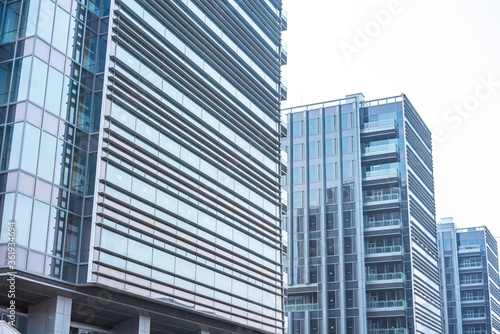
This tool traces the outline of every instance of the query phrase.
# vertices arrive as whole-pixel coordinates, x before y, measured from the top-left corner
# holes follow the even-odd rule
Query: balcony
[[[286,138],[287,136],[287,131],[288,127],[287,120],[287,116],[285,115],[281,115],[281,127],[280,125],[281,138]]]
[[[399,181],[400,175],[399,169],[395,168],[391,168],[389,169],[383,169],[371,171],[365,171],[363,175],[363,179],[362,180],[364,185],[372,185],[390,183],[395,183]]]
[[[287,84],[285,80],[283,78],[280,85],[280,93],[281,99],[282,101],[287,100]]]
[[[379,283],[383,281],[404,281],[405,277],[404,273],[400,272],[396,273],[392,273],[372,274],[367,274],[366,279],[367,282]]]
[[[465,330],[464,329],[463,334],[487,334],[489,333],[485,330]]]
[[[402,221],[399,219],[388,219],[390,220],[385,220],[366,222],[364,223],[364,227],[365,231],[372,230],[382,230],[396,228],[401,228],[402,226]]]
[[[400,198],[400,193],[393,193],[391,194],[385,194],[366,196],[365,195],[363,203],[364,207],[364,210],[377,209],[381,208],[382,209],[388,209],[399,208]]]
[[[467,253],[480,252],[481,250],[479,245],[462,245],[458,247],[458,253],[463,254],[463,253]]]
[[[282,43],[280,50],[280,58],[281,64],[282,66],[287,64],[287,56],[288,52],[287,51],[287,45]]]
[[[482,263],[480,262],[462,262],[464,263],[459,263],[459,269],[475,269],[482,268]]]
[[[367,161],[376,160],[388,160],[386,159],[392,160],[397,159],[399,150],[398,146],[394,143],[391,144],[367,146],[363,148],[362,155],[363,160]]]
[[[367,307],[369,309],[386,309],[405,308],[406,306],[406,301],[404,300],[390,300],[388,301],[369,301]]]
[[[287,174],[287,168],[288,158],[288,154],[283,150],[281,150],[280,167],[281,171],[281,175],[283,176]]]
[[[460,285],[462,286],[483,284],[483,279],[479,278],[475,279],[468,279],[460,280]]]
[[[467,297],[462,297],[461,300],[464,304],[465,303],[481,302],[485,301],[484,296],[465,296]]]
[[[408,330],[404,328],[401,328],[397,329],[368,329],[368,334],[408,334]]]
[[[292,312],[307,311],[311,311],[318,310],[318,304],[316,303],[312,303],[308,304],[295,304],[285,305],[284,307],[284,311],[287,312]]]
[[[471,320],[482,319],[486,317],[486,314],[484,313],[465,313],[461,315],[464,320]]]
[[[365,256],[368,257],[387,256],[398,255],[402,255],[403,253],[403,247],[400,245],[395,245],[395,246],[373,247],[366,247],[365,250]]]
[[[361,129],[361,135],[364,137],[380,136],[397,135],[397,125],[396,120],[392,119],[388,119],[386,120],[382,120],[373,122],[363,123],[363,129]]]
[[[287,11],[286,11],[282,9],[281,12],[281,31],[286,31],[287,29]]]

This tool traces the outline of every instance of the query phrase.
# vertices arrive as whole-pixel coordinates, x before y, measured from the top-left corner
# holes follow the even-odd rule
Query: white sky
[[[367,100],[392,96],[405,93],[434,134],[434,169],[437,218],[453,217],[459,227],[487,225],[495,236],[500,237],[500,221],[497,209],[500,205],[500,165],[500,2],[493,0],[437,0],[394,0],[284,0],[284,7],[288,12],[288,30],[283,33],[284,42],[288,45],[288,64],[282,67],[284,78],[288,80],[288,100],[281,105],[285,108],[340,98],[347,94],[362,92]],[[374,13],[391,8],[392,12],[382,25],[376,21]],[[368,30],[371,36],[364,40],[358,32]],[[486,87],[481,79],[494,83]]]

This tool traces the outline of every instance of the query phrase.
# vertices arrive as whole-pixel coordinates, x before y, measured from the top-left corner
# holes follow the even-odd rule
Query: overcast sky
[[[284,78],[288,80],[288,100],[283,103],[283,108],[341,98],[347,94],[362,92],[367,100],[397,95],[405,93],[433,133],[435,193],[438,220],[442,217],[453,217],[459,227],[487,225],[496,237],[500,236],[500,221],[497,209],[500,205],[500,158],[500,2],[492,0],[441,0],[437,1],[413,0],[390,1],[368,0],[284,0],[284,7],[288,12],[288,30],[283,33],[283,38],[288,47],[288,64],[283,67]]]

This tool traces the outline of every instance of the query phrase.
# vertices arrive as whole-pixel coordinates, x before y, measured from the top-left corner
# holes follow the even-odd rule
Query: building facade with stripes
[[[155,333],[282,333],[284,325],[281,251],[282,247],[280,183],[281,172],[280,133],[285,131],[280,122],[280,102],[286,98],[286,87],[281,84],[281,65],[287,62],[280,35],[287,27],[280,0],[247,1],[151,0],[0,0],[0,219],[1,317],[9,315],[8,286],[9,224],[16,226],[17,327],[23,333],[41,329],[41,319],[51,319],[49,325],[66,333],[150,332]]]
[[[288,247],[285,263],[289,283],[285,311],[288,315],[288,333],[405,334],[442,333],[440,285],[436,233],[431,133],[405,95],[365,102],[363,94],[354,94],[338,100],[298,107],[282,111],[287,116],[288,136],[282,139],[282,145],[288,156],[288,173],[281,183],[288,194],[288,213],[283,217],[287,232]]]

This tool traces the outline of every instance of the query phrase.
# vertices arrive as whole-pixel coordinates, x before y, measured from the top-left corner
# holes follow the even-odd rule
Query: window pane
[[[47,80],[48,65],[36,57],[34,58],[32,74],[30,84],[30,92],[29,97],[31,101],[32,101],[40,106],[44,106],[45,95],[45,91]]]
[[[21,168],[33,174],[36,174],[37,164],[37,159],[39,151],[40,137],[40,130],[32,125],[27,123],[25,129],[23,147],[22,151]]]

